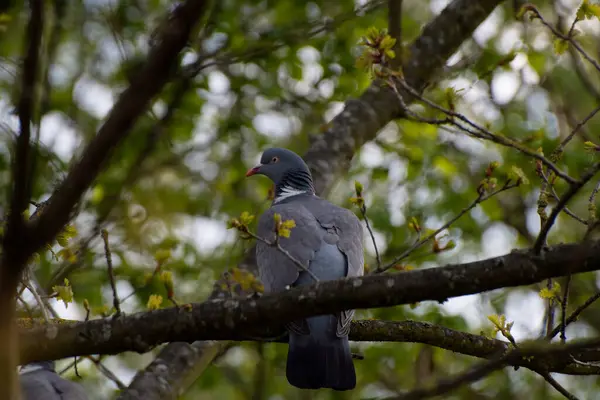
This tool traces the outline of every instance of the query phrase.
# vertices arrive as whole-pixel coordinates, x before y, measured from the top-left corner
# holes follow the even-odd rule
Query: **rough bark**
[[[344,111],[334,118],[329,128],[324,134],[317,137],[304,157],[311,170],[315,183],[316,192],[323,197],[327,196],[337,178],[348,168],[355,153],[362,145],[376,136],[377,132],[393,119],[402,117],[402,110],[394,92],[376,81],[359,98],[346,101]],[[422,34],[409,46],[409,56],[403,64],[404,77],[410,86],[421,91],[436,71],[442,68],[446,61],[487,17],[502,0],[482,0],[477,2],[469,0],[456,0],[451,3],[423,29]],[[142,391],[146,387],[150,387],[150,381],[154,378],[141,370],[132,383],[140,395],[135,398],[156,399],[175,398],[180,388],[173,386],[170,393],[158,398],[151,390]],[[169,345],[162,350],[159,357],[168,358],[192,357],[188,360],[189,366],[194,364],[193,358],[204,360],[202,354],[180,345],[173,346]],[[166,354],[170,352],[180,352],[179,357]],[[405,95],[404,102],[410,104],[412,99]],[[125,391],[120,398],[133,398],[128,396]],[[253,258],[254,246],[248,251]],[[216,291],[212,297],[216,297],[223,294]],[[194,369],[194,373],[199,373],[199,369]],[[252,265],[246,259],[245,264]]]
[[[192,344],[181,342],[175,342],[168,345],[169,351],[161,351],[157,357],[145,369],[140,371],[132,383],[118,398],[123,399],[134,399],[145,398],[147,392],[153,393],[157,398],[166,399],[180,396],[191,383],[187,380],[196,375],[189,370],[197,369],[204,370],[220,354],[227,348],[227,342],[208,341],[198,341]],[[178,388],[177,392],[172,393],[173,388]]]
[[[29,2],[30,16],[26,31],[24,47],[25,51],[22,63],[20,97],[17,107],[20,127],[12,159],[12,188],[6,232],[2,239],[2,247],[0,265],[0,397],[9,400],[19,398],[19,387],[15,369],[19,359],[15,349],[17,336],[13,322],[16,292],[27,258],[20,257],[17,249],[21,247],[25,225],[23,214],[27,207],[31,195],[33,163],[31,157],[31,126],[35,113],[36,90],[42,39],[44,28],[44,1],[34,0]]]
[[[358,309],[393,306],[430,300],[443,301],[451,297],[479,293],[501,288],[533,284],[549,278],[592,271],[600,269],[600,241],[583,244],[567,244],[553,247],[541,256],[535,256],[532,251],[514,251],[506,255],[470,263],[391,274],[378,275],[324,282],[305,287],[294,288],[285,292],[269,294],[256,299],[219,299],[183,306],[133,314],[116,318],[108,318],[49,327],[32,328],[21,336],[21,356],[24,361],[55,359],[84,354],[114,354],[126,351],[147,351],[152,347],[167,341],[192,342],[196,340],[229,340],[240,337],[240,333],[250,334],[257,331],[257,327],[277,327],[286,322],[310,316],[333,313],[345,309]]]

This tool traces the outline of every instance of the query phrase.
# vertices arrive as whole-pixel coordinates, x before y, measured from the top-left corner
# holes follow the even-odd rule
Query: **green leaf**
[[[554,40],[553,45],[554,51],[557,55],[561,55],[567,50],[569,45],[568,41],[558,38]]]

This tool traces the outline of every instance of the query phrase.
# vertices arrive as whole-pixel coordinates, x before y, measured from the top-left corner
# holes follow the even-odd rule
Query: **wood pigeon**
[[[44,361],[27,364],[20,369],[19,374],[22,396],[23,400],[88,400],[87,394],[81,385],[61,377],[56,373],[53,361]]]
[[[257,235],[271,242],[275,239],[274,213],[280,214],[282,220],[293,220],[295,224],[288,237],[279,236],[279,245],[309,270],[321,281],[333,280],[364,275],[363,228],[357,216],[347,209],[339,207],[316,196],[309,168],[300,156],[289,150],[281,148],[271,148],[264,151],[259,165],[249,170],[246,175],[265,175],[275,183],[275,195],[272,205],[258,220]],[[317,316],[293,322],[286,326],[289,333],[289,345],[286,374],[289,383],[299,388],[307,389],[330,388],[341,391],[353,389],[356,385],[356,376],[348,339],[349,332],[354,310],[348,310],[332,315]],[[314,277],[302,270],[287,256],[274,246],[258,241],[256,252],[259,277],[267,292],[281,291],[290,286],[316,284]]]

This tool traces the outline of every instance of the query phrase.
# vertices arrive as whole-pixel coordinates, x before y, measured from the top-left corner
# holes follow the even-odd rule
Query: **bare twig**
[[[78,358],[76,357],[74,357],[74,361],[73,362],[75,375],[79,378],[81,378],[80,373],[79,375],[78,364]]]
[[[592,58],[579,44],[578,42],[573,39],[572,35],[574,26],[578,19],[575,19],[571,28],[568,35],[564,35],[544,19],[540,12],[534,7],[531,7],[527,9],[534,13],[536,17],[540,19],[541,23],[547,27],[555,36],[570,43],[590,64],[592,64],[597,71],[600,72],[600,66],[597,61]]]
[[[389,400],[414,400],[427,398],[447,393],[465,384],[474,382],[481,379],[495,371],[513,363],[517,360],[529,357],[542,356],[549,357],[567,354],[576,349],[589,348],[597,346],[600,342],[600,338],[593,339],[574,342],[568,344],[554,345],[539,345],[535,342],[526,345],[506,352],[501,353],[489,360],[480,363],[468,371],[453,378],[441,380],[438,384],[431,388],[417,389],[396,397]],[[560,391],[557,386],[553,385],[556,389]]]
[[[451,391],[465,384],[474,382],[483,378],[493,372],[504,367],[510,359],[514,356],[514,352],[508,352],[490,360],[482,362],[465,373],[455,376],[455,377],[439,381],[438,384],[430,388],[420,388],[388,400],[417,400],[440,395]]]
[[[109,279],[111,287],[113,294],[113,305],[116,311],[116,316],[119,316],[121,313],[120,305],[117,291],[116,286],[113,268],[111,251],[110,250],[108,236],[108,231],[104,228],[101,233],[102,238],[104,242],[104,247],[108,270]]]
[[[22,297],[22,295],[18,293],[16,297],[19,302],[21,302],[27,313],[30,318],[32,319],[34,318],[33,313],[31,308],[27,303]]]
[[[271,53],[278,49],[320,34],[326,32],[332,31],[341,24],[354,18],[358,15],[363,15],[377,9],[385,4],[386,0],[372,0],[348,12],[342,13],[331,20],[332,19],[321,20],[300,25],[296,22],[293,26],[280,28],[277,32],[277,40],[270,43],[265,43],[261,41],[255,43],[251,43],[241,50],[227,52],[217,57],[211,57],[217,54],[207,54],[202,60],[198,60],[184,69],[184,73],[196,74],[200,71],[210,67],[231,64],[258,57]]]
[[[550,230],[558,215],[564,208],[568,202],[600,169],[600,163],[598,163],[590,168],[583,175],[581,179],[572,183],[567,191],[553,209],[545,224],[542,227],[533,247],[534,251],[539,254],[546,242],[546,238]]]
[[[547,382],[566,398],[570,400],[578,400],[578,398],[574,395],[569,392],[559,383],[547,372],[541,372],[537,371]]]
[[[406,113],[419,121],[439,125],[450,124],[456,126],[457,128],[478,138],[491,141],[498,144],[515,149],[540,161],[557,175],[570,184],[576,183],[577,181],[562,171],[551,161],[537,152],[526,147],[509,138],[499,135],[493,133],[487,129],[475,123],[460,113],[447,109],[424,97],[417,91],[408,85],[403,78],[396,78],[393,82],[399,82],[403,89],[407,91],[418,99],[434,109],[440,111],[450,117],[443,119],[432,119],[424,118],[414,113],[408,109],[395,85],[391,85],[402,105]],[[474,128],[475,130],[469,128],[457,122],[457,119]]]
[[[569,135],[563,139],[557,148],[554,152],[557,153],[562,153],[565,147],[572,139],[576,133],[578,133],[588,121],[594,117],[600,110],[600,106],[598,106],[590,112],[585,118],[578,122],[576,126],[574,127]]]
[[[39,294],[37,290],[31,282],[23,282],[23,285],[31,292],[35,299],[41,311],[43,317],[46,323],[49,324],[50,322],[49,315],[44,302]]]
[[[590,228],[597,221],[596,210],[595,199],[597,195],[600,190],[600,181],[598,181],[596,185],[592,191],[589,198],[588,205],[588,209],[589,217],[588,215],[589,224]]]
[[[571,323],[577,320],[577,319],[581,313],[599,299],[600,299],[600,292],[597,293],[590,297],[569,316],[564,323],[565,326],[559,326],[555,327],[552,331],[551,337],[553,338]]]
[[[133,185],[144,171],[143,167],[154,150],[159,140],[164,133],[171,122],[174,115],[175,110],[180,106],[184,96],[190,88],[190,84],[193,77],[187,75],[177,83],[172,97],[163,116],[152,128],[146,135],[147,139],[144,147],[140,152],[123,180],[118,185],[114,185],[114,190],[106,194],[102,202],[98,207],[99,212],[94,225],[89,236],[79,241],[76,247],[78,256],[86,251],[93,238],[100,233],[107,220],[109,219],[110,213],[120,198],[120,194],[123,189]],[[73,263],[67,262],[60,266],[52,276],[47,287],[50,287],[60,281],[75,269],[81,265],[81,262]],[[194,151],[200,151],[207,148],[214,142],[212,140],[205,144],[191,146],[184,151],[170,157],[174,160],[180,161],[188,154]],[[219,136],[215,136],[214,141],[218,140]]]
[[[276,239],[272,242],[253,233],[247,230],[242,231],[247,234],[253,238],[262,242],[270,246],[274,247],[292,261],[296,267],[302,271],[307,273],[315,282],[319,282],[319,278],[308,268],[305,266],[285,249],[281,246],[278,240],[279,236],[276,233]]]
[[[600,92],[597,88],[595,83],[585,69],[583,63],[577,54],[577,52],[572,46],[568,49],[573,63],[574,69],[577,75],[581,81],[582,85],[589,93],[593,97],[597,100],[600,100]]]
[[[560,338],[562,343],[566,343],[566,336],[565,332],[567,323],[566,324],[567,315],[566,317],[567,311],[568,299],[570,287],[571,279],[571,275],[567,275],[566,279],[563,296],[561,303],[561,334]],[[549,331],[549,335],[551,335],[552,331]]]
[[[367,210],[366,206],[363,201],[363,205],[359,207],[369,233],[375,250],[377,265],[377,270],[380,270],[382,266],[381,263],[381,259],[377,244],[375,238],[372,228],[371,228],[369,220],[367,216]]]
[[[86,356],[86,358],[90,360],[98,369],[102,374],[115,383],[116,386],[121,390],[122,390],[128,387],[111,371],[103,364],[100,357]]]
[[[552,327],[554,326],[555,314],[555,298],[551,298],[547,300],[546,321],[546,336],[549,337],[551,333]],[[547,288],[550,292],[553,287],[553,280],[548,278],[547,283]]]
[[[412,246],[403,252],[403,253],[381,269],[377,269],[372,273],[382,273],[410,255],[415,250],[435,237],[441,232],[449,227],[467,213],[479,204],[488,199],[500,193],[518,186],[520,183],[514,183],[506,182],[503,187],[486,195],[482,191],[473,202],[454,217],[432,233],[419,240]]]
[[[125,389],[127,386],[111,371],[102,363],[103,354],[96,357],[88,355],[85,355],[81,357],[75,357],[74,361],[69,364],[61,370],[58,374],[63,375],[73,367],[77,376],[81,378],[78,373],[77,368],[79,362],[83,359],[87,359],[92,362],[104,376],[114,382],[117,387],[121,390]]]
[[[554,187],[548,180],[544,171],[540,170],[539,173],[544,182],[543,186],[540,190],[540,196],[543,190],[544,191],[551,194],[555,201],[560,201],[560,197],[556,191]],[[585,220],[577,215],[573,212],[566,206],[563,210],[567,215],[579,222],[585,225],[588,225],[588,221]],[[547,188],[550,188],[550,191],[548,192]]]

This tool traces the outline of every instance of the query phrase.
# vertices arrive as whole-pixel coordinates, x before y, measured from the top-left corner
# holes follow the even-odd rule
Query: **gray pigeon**
[[[274,213],[280,214],[282,220],[294,220],[296,226],[291,229],[289,238],[280,237],[278,243],[317,277],[319,281],[335,280],[340,278],[362,276],[364,270],[363,231],[360,221],[353,213],[316,196],[310,171],[303,159],[292,151],[280,148],[271,148],[264,151],[259,165],[249,170],[245,176],[261,174],[271,179],[275,185],[275,197],[272,205],[258,220],[257,235],[269,241],[275,240]],[[336,314],[312,317],[288,324],[289,344],[286,373],[289,383],[299,388],[307,389],[330,388],[337,390],[348,390],[356,387],[356,376],[348,340],[348,335],[355,310],[347,310]],[[256,252],[259,275],[266,292],[282,291],[291,286],[315,284],[314,277],[299,268],[290,258],[274,247],[259,241]]]
[[[61,377],[56,373],[53,361],[45,361],[32,363],[23,366],[19,372],[19,377],[21,386],[22,398],[25,400],[88,400],[87,394],[81,385]]]

